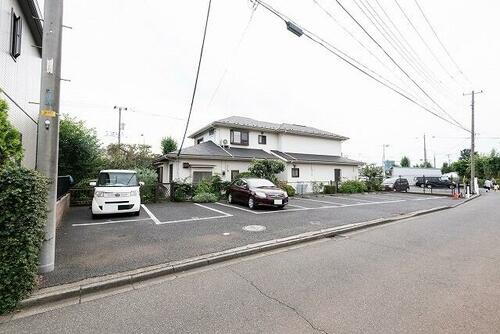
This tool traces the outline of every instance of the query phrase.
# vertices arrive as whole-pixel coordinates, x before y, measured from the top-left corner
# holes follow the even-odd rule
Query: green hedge
[[[43,230],[46,218],[46,199],[48,188],[47,179],[35,171],[19,167],[13,167],[0,170],[0,206],[1,210],[0,219],[0,315],[14,308],[20,300],[27,296],[36,285],[39,252],[44,235]]]
[[[359,193],[364,192],[367,190],[364,182],[355,180],[349,180],[341,183],[339,187],[339,192],[342,193]]]
[[[210,193],[198,193],[191,199],[196,203],[213,203],[218,201],[218,197],[216,194]]]
[[[325,185],[323,189],[323,193],[326,194],[335,194],[337,191],[336,185]]]

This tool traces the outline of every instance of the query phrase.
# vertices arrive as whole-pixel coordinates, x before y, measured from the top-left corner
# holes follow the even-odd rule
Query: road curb
[[[442,206],[424,210],[415,211],[410,213],[388,218],[381,218],[363,222],[344,225],[300,234],[292,236],[252,244],[223,251],[208,254],[183,260],[146,267],[125,272],[87,279],[72,283],[41,289],[28,298],[19,303],[18,310],[36,307],[73,298],[79,298],[80,304],[83,297],[100,292],[121,287],[129,286],[133,288],[133,284],[189,270],[254,254],[292,246],[298,244],[336,236],[342,234],[402,220],[457,207],[466,203],[480,196],[476,195],[468,199],[450,206]],[[0,319],[0,323],[8,321],[13,318],[8,316]]]

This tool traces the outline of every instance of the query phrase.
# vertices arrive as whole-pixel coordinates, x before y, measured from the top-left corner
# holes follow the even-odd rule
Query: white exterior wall
[[[41,57],[38,49],[33,47],[35,43],[21,9],[16,0],[0,0],[0,87],[16,101],[34,120],[38,120],[38,105],[29,104],[30,101],[39,101],[40,93]],[[34,169],[36,160],[36,147],[37,127],[35,123],[8,99],[4,94],[0,93],[0,98],[5,99],[9,105],[9,119],[15,128],[21,132],[24,151],[23,166]],[[10,54],[11,16],[11,8],[19,16],[23,17],[22,44],[22,49],[21,54],[15,61]]]
[[[279,146],[278,150],[285,152],[298,153],[302,153],[324,155],[341,156],[341,141],[332,139],[294,135],[288,134],[280,134]]]
[[[333,165],[315,164],[297,164],[294,166],[299,169],[299,178],[292,177],[292,168],[294,168],[293,164],[287,164],[286,168],[284,173],[280,174],[279,178],[286,181],[297,189],[298,184],[308,184],[304,192],[312,192],[312,182],[321,182],[327,185],[330,181],[334,181],[334,169],[341,169],[341,179],[342,181],[358,179],[358,167],[356,166]]]
[[[169,183],[169,164],[171,163],[174,165],[173,170],[173,181],[191,183],[193,179],[193,172],[198,171],[212,172],[212,175],[218,175],[225,181],[231,181],[231,170],[237,170],[241,173],[247,171],[249,166],[250,162],[238,161],[212,160],[190,159],[182,159],[178,161],[168,162],[163,163],[163,183]],[[195,166],[183,169],[183,163],[186,162]],[[196,167],[198,165],[203,165],[205,167]]]

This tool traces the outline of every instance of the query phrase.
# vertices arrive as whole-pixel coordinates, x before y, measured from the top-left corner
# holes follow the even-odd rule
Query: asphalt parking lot
[[[307,196],[302,198],[291,198],[288,206],[283,209],[270,208],[251,210],[242,205],[223,202],[204,204],[167,202],[143,205],[140,216],[108,216],[92,221],[89,207],[73,207],[57,232],[56,253],[56,269],[42,278],[42,286],[46,287],[93,277],[196,256],[209,253],[325,228],[360,222],[383,217],[391,217],[414,211],[453,204],[458,201],[448,197],[400,193],[372,193],[368,194]]]

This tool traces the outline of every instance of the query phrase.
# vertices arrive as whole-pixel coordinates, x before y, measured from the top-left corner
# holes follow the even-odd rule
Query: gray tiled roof
[[[277,155],[291,162],[295,161],[298,162],[309,162],[326,163],[333,164],[354,165],[362,165],[362,162],[346,158],[340,156],[322,155],[300,153],[284,152],[273,150],[272,152]]]
[[[238,148],[232,147],[226,149],[233,157],[237,158],[266,159],[275,159],[277,158],[273,155],[268,153],[263,150],[259,149],[254,149]]]
[[[226,126],[237,127],[260,130],[282,133],[288,133],[300,135],[313,136],[343,140],[347,140],[348,138],[334,133],[307,126],[294,124],[284,123],[279,124],[270,122],[260,121],[250,118],[238,116],[232,116],[214,122],[190,135],[190,139],[212,127],[217,126]]]
[[[258,159],[277,159],[274,155],[268,153],[260,149],[255,149],[237,148],[233,147],[224,149],[211,141],[207,141],[196,145],[188,147],[182,149],[181,153],[181,157],[186,158],[192,157],[197,158],[221,160],[236,160],[241,159],[245,160]],[[177,157],[177,152],[172,152],[161,157],[156,160],[157,162]]]

